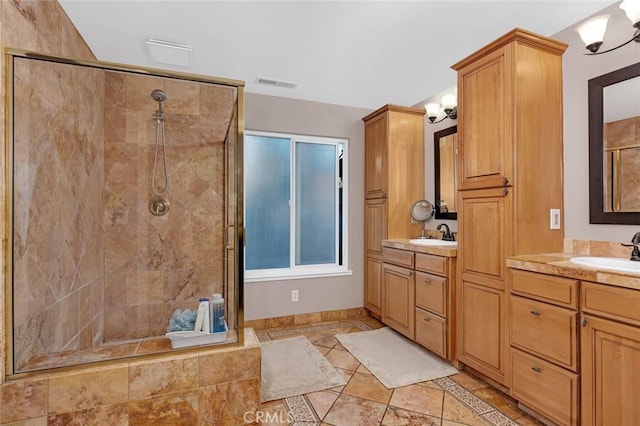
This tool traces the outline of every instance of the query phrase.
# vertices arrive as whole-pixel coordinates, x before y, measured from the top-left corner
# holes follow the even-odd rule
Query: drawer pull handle
[[[428,317],[424,317],[423,320],[426,322],[428,322],[432,319]]]
[[[428,279],[425,278],[423,282],[426,284],[428,284],[432,282],[430,281],[432,280]]]
[[[542,372],[542,368],[538,367],[533,367],[531,368],[534,372],[539,373],[541,373]]]
[[[537,316],[541,315],[540,311],[533,310],[529,312],[532,313],[530,314]]]

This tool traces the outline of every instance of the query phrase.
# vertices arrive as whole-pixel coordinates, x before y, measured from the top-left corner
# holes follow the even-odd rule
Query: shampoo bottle
[[[225,322],[224,303],[224,299],[221,294],[215,293],[210,303],[211,307],[212,315],[211,321],[212,325],[212,332],[225,332],[226,330]]]
[[[199,298],[199,305],[195,324],[194,331],[199,331],[210,332],[210,327],[209,304],[209,299],[205,298]]]

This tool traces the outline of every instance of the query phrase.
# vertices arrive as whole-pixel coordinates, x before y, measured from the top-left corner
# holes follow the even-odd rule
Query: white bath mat
[[[289,397],[326,389],[347,384],[345,379],[313,345],[305,336],[298,336],[290,338],[261,342],[261,364],[262,368],[261,375],[261,398],[262,402]]]
[[[458,373],[455,368],[435,355],[389,328],[385,327],[376,330],[345,334],[339,334],[335,336],[346,349],[356,358],[386,387],[390,389],[444,377]]]

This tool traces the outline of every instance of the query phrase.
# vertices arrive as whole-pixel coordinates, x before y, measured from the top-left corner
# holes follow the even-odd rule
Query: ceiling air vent
[[[294,88],[299,84],[292,82],[260,77],[256,79],[256,83],[259,84],[276,87],[281,87],[293,89]]]

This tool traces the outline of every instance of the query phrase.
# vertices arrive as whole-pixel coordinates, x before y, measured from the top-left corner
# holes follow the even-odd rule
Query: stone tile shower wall
[[[102,193],[104,185],[103,162],[104,130],[104,72],[96,69],[18,58],[14,62],[15,77],[14,132],[14,181],[13,284],[14,344],[15,364],[18,369],[38,354],[93,347],[102,342],[103,260],[104,251],[103,224],[104,203]]]
[[[223,86],[107,71],[105,103],[105,314],[104,333],[106,341],[164,334],[170,318],[175,309],[196,309],[198,297],[210,297],[213,292],[223,292],[225,256],[224,248],[225,142],[235,105],[236,89]],[[165,198],[170,202],[170,211],[164,216],[152,216],[148,207],[152,198],[151,181],[156,133],[156,123],[152,116],[159,106],[150,96],[153,89],[162,89],[166,92],[165,113],[166,151],[170,188]],[[156,182],[163,182],[160,156]]]
[[[604,124],[604,150],[620,150],[620,211],[626,211],[631,212],[640,211],[640,178],[637,172],[640,165],[640,130],[640,116],[628,118]],[[610,158],[608,159],[606,169],[606,183],[604,186],[606,205],[611,207],[612,201],[612,170]]]

